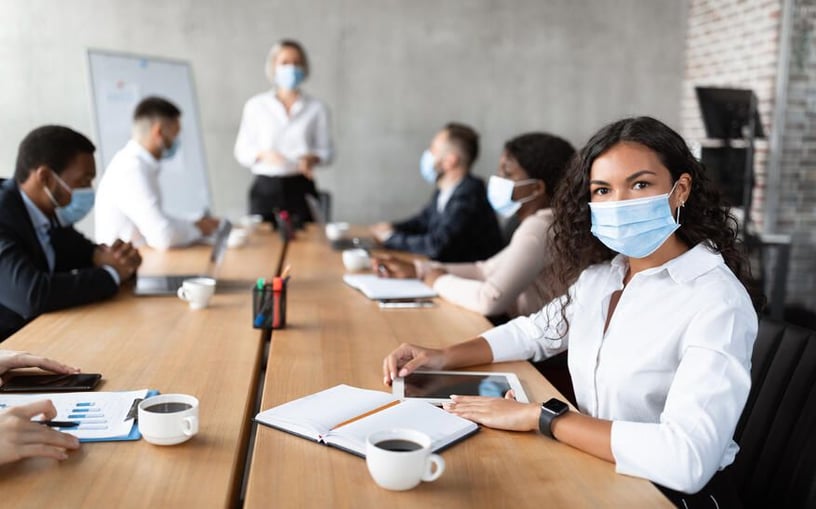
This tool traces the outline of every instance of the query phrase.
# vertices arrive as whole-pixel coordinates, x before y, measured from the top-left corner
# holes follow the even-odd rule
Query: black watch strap
[[[541,411],[539,419],[539,429],[542,434],[554,439],[551,429],[552,423],[557,417],[564,414],[569,410],[569,406],[564,402],[555,398],[552,398],[541,405]]]

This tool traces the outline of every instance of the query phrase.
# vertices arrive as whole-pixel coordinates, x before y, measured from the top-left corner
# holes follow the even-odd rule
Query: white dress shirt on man
[[[320,101],[304,94],[292,105],[289,115],[283,105],[277,98],[274,91],[269,91],[257,95],[249,99],[244,107],[242,119],[234,150],[234,155],[240,164],[251,169],[253,174],[277,177],[299,175],[298,164],[299,158],[309,153],[320,157],[320,164],[327,164],[331,162],[333,154],[328,108]],[[280,166],[273,166],[256,160],[259,152],[273,149],[283,155],[287,162]]]
[[[118,239],[131,242],[137,247],[146,244],[159,250],[188,245],[202,238],[201,232],[192,221],[171,217],[163,211],[159,180],[160,162],[138,142],[132,140],[115,155],[106,169],[97,189],[95,207],[95,233],[97,242],[109,244]]]
[[[732,463],[739,448],[732,438],[750,389],[750,361],[757,330],[757,317],[745,288],[723,262],[722,257],[701,244],[663,265],[635,274],[623,292],[605,333],[604,326],[612,293],[622,289],[629,262],[623,255],[585,270],[570,290],[573,300],[568,309],[569,332],[562,340],[556,340],[560,314],[554,302],[530,317],[521,317],[482,334],[492,349],[495,362],[533,358],[537,361],[569,348],[568,363],[580,412],[594,417],[612,421],[611,444],[617,472],[646,478],[666,487],[688,493],[699,491],[717,471]]]

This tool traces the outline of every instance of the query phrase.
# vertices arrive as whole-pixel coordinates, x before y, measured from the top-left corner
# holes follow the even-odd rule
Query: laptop
[[[210,255],[207,269],[205,273],[199,274],[157,275],[137,276],[134,294],[142,296],[175,295],[185,279],[200,277],[216,278],[216,271],[222,260],[227,249],[227,242],[232,226],[229,220],[223,219],[213,237],[213,247]]]
[[[341,250],[359,248],[368,250],[378,248],[377,242],[372,237],[349,237],[330,241],[331,247],[335,250]],[[327,222],[325,215],[317,198],[312,195],[306,194],[305,199],[313,220],[320,228],[324,233]]]

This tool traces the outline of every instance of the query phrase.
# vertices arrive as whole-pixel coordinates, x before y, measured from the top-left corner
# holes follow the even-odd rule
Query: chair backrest
[[[760,320],[758,335],[752,357],[752,386],[745,409],[737,427],[735,437],[741,449],[732,468],[739,493],[746,508],[782,507],[795,509],[816,508],[816,332],[765,318]]]

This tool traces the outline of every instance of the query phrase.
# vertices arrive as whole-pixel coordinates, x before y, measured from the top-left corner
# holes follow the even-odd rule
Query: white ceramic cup
[[[349,230],[350,226],[348,223],[342,222],[334,222],[325,224],[325,233],[327,238],[331,241],[335,241],[339,239]]]
[[[249,230],[242,228],[233,228],[230,232],[228,237],[227,244],[229,248],[238,248],[243,246],[247,243],[249,235]]]
[[[431,439],[427,434],[411,429],[393,429],[373,433],[367,437],[366,452],[366,461],[369,472],[376,483],[382,488],[399,491],[412,489],[422,481],[430,482],[438,479],[445,470],[445,463],[442,457],[431,452]]]
[[[243,216],[238,220],[238,224],[245,229],[248,235],[251,235],[263,221],[263,216],[256,214],[251,215],[247,215]]]
[[[357,249],[350,249],[342,251],[342,258],[344,265],[347,270],[352,272],[364,270],[370,268],[371,260],[367,252],[363,249],[355,248]]]
[[[199,400],[193,396],[181,394],[165,394],[146,398],[138,405],[138,427],[145,440],[156,445],[175,445],[186,441],[198,433],[199,427]]]
[[[193,278],[184,280],[182,285],[177,292],[177,296],[182,300],[188,302],[190,309],[199,309],[206,308],[209,304],[209,302],[215,291],[216,281],[212,278],[201,277],[199,278]]]

